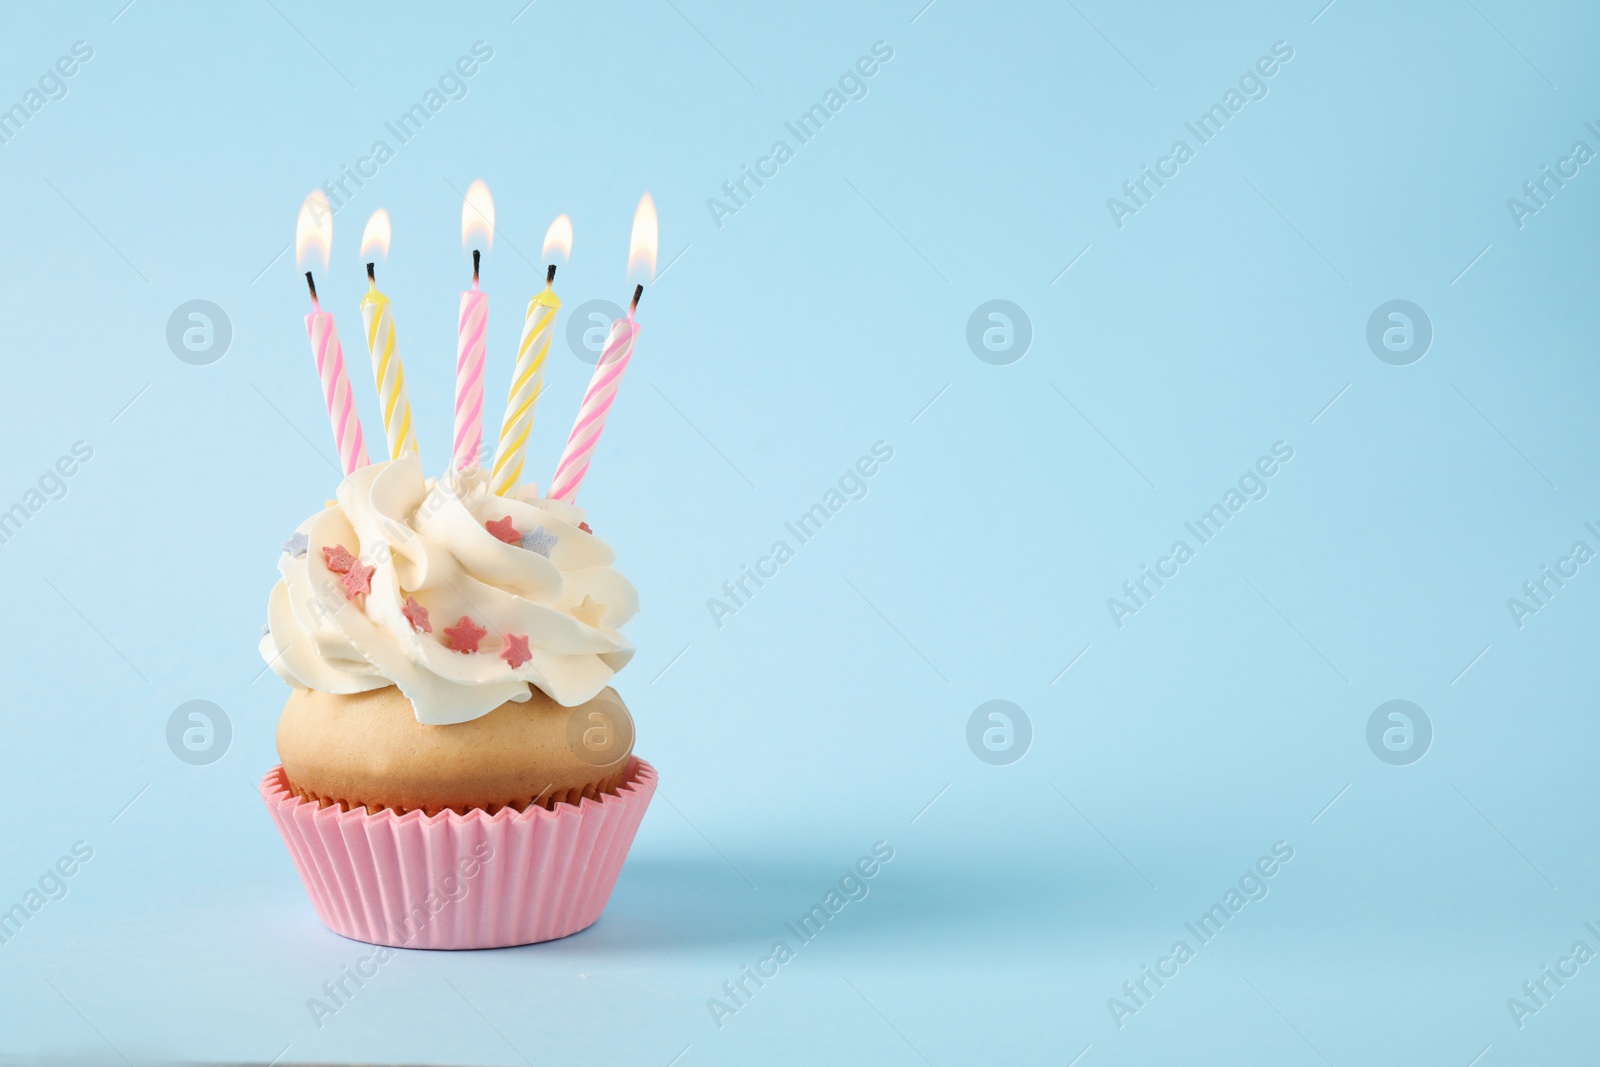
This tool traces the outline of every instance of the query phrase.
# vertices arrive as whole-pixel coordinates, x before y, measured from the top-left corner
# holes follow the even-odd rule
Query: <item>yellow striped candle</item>
[[[509,496],[520,482],[528,440],[535,417],[536,406],[542,391],[543,375],[553,333],[553,325],[561,303],[552,290],[555,265],[548,267],[546,289],[529,301],[513,376],[513,380],[492,468],[490,487],[493,494]]]
[[[405,453],[418,451],[403,370],[396,339],[390,299],[376,288],[373,263],[368,263],[369,290],[362,302],[362,312],[369,352],[371,356],[383,423],[391,458],[398,458]]]
[[[418,452],[400,355],[398,349],[390,299],[376,288],[374,262],[367,262],[369,289],[361,304],[368,350],[371,358],[385,432],[391,458],[398,458],[407,451]],[[387,211],[380,207],[369,219],[363,234],[361,249],[363,256],[374,252],[387,256],[391,241],[392,229]]]

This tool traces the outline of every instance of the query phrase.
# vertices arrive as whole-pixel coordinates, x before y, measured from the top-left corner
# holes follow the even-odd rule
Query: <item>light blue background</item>
[[[1587,567],[1519,630],[1505,602],[1600,520],[1594,405],[1596,165],[1591,163],[1520,229],[1505,203],[1600,121],[1594,13],[1577,3],[1127,5],[811,4],[779,10],[693,0],[623,4],[494,3],[467,14],[363,15],[290,0],[217,7],[115,1],[12,11],[0,40],[0,104],[9,105],[79,39],[95,56],[0,152],[6,393],[0,508],[11,506],[79,439],[95,456],[0,552],[7,831],[0,839],[0,907],[80,839],[95,857],[0,953],[0,1047],[22,1055],[419,1063],[980,1063],[1524,1064],[1578,1062],[1600,1021],[1600,964],[1590,963],[1519,1031],[1505,1003],[1600,921],[1593,647],[1600,579]],[[626,233],[641,190],[660,205],[664,274],[645,295],[640,346],[581,500],[642,594],[635,663],[618,679],[663,786],[599,924],[564,942],[488,954],[404,953],[319,1030],[304,1002],[365,951],[320,926],[257,795],[285,690],[254,652],[279,542],[336,487],[333,452],[303,329],[304,287],[284,246],[305,192],[352,164],[479,39],[495,57],[337,216],[334,264],[318,281],[340,323],[370,438],[381,441],[358,325],[360,224],[383,205],[397,228],[383,286],[394,299],[425,459],[448,450],[455,302],[468,270],[458,242],[459,190],[482,176],[498,201],[502,236],[488,261],[492,428],[548,219],[571,213],[578,245],[557,286],[567,305],[626,297]],[[879,839],[896,851],[871,888],[719,1030],[705,1004]],[[895,459],[743,609],[717,629],[705,604],[880,439]],[[1269,887],[1119,1030],[1106,1004],[1278,840],[1296,851]],[[1121,630],[1105,603],[1279,440],[1295,458]],[[880,39],[895,58],[738,213],[717,226],[705,204]],[[1295,58],[1121,230],[1105,205],[1279,40]],[[534,436],[532,474],[547,479],[589,369],[558,343]],[[191,698],[226,708],[235,736],[221,761],[192,768],[166,748],[167,716]],[[1367,316],[1391,298],[1417,302],[1436,331],[1425,359],[1391,367],[1366,347]],[[1368,715],[1396,697],[1424,707],[1436,734],[1421,762],[1391,767],[1367,748]],[[968,715],[997,697],[1026,709],[1034,740],[1020,763],[990,767],[966,747]],[[223,306],[235,335],[220,363],[180,363],[164,340],[168,315],[192,298]],[[968,315],[992,298],[1024,307],[1035,337],[1019,363],[981,363],[964,341]]]

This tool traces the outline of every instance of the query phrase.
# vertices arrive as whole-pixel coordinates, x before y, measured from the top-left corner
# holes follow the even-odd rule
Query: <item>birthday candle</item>
[[[306,317],[306,325],[343,471],[347,475],[369,464],[359,417],[355,407],[333,316],[320,308],[311,272],[305,274],[310,289],[313,309]]]
[[[586,474],[624,372],[632,356],[639,328],[634,317],[644,286],[637,285],[627,315],[613,322],[552,481],[548,497],[572,504]],[[640,270],[648,277],[653,277],[658,247],[658,218],[652,198],[645,192],[636,208],[630,240],[628,267],[630,274]]]
[[[478,273],[479,251],[473,250],[474,267],[472,288],[461,294],[458,330],[458,354],[456,380],[453,467],[459,471],[479,466],[482,433],[483,380],[485,367],[486,341],[487,295],[480,291]]]
[[[458,328],[458,348],[455,402],[453,469],[464,470],[479,467],[482,438],[482,415],[486,344],[487,295],[479,290],[480,249],[473,249],[473,287],[461,294]],[[485,247],[492,243],[494,227],[494,205],[487,186],[478,179],[469,188],[463,202],[462,233],[464,247],[475,234],[483,236]]]
[[[536,406],[542,391],[544,369],[549,350],[555,317],[561,305],[552,288],[555,265],[548,268],[546,289],[531,299],[526,315],[511,387],[492,470],[490,488],[496,495],[509,495],[520,480],[528,438],[534,421]]]
[[[390,299],[376,288],[374,262],[367,262],[369,289],[362,302],[362,314],[390,457],[397,458],[407,452],[418,452],[401,358],[398,349]],[[387,212],[380,208],[369,220],[363,237],[362,255],[372,251],[387,255],[390,243],[391,229]]]
[[[370,289],[362,303],[362,311],[369,351],[372,361],[383,421],[391,458],[398,458],[405,453],[418,451],[402,364],[397,345],[390,299],[376,288],[373,263],[368,263]]]
[[[632,355],[638,331],[634,315],[643,286],[637,288],[628,314],[612,323],[598,363],[582,402],[579,414],[565,447],[550,488],[549,498],[574,504],[579,487],[589,468],[592,456],[603,429],[622,377]]]
[[[320,308],[312,273],[308,269],[305,274],[313,309],[306,317],[306,327],[343,471],[347,475],[369,464],[361,424],[353,399],[333,316]],[[297,262],[304,266],[309,257],[316,253],[325,267],[331,254],[333,214],[326,197],[320,190],[314,190],[304,201],[297,216],[295,244]]]

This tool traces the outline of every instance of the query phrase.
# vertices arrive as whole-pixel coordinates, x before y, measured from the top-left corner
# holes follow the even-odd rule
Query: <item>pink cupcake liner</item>
[[[557,803],[552,811],[534,805],[521,813],[506,807],[492,816],[481,810],[437,814],[347,811],[303,801],[291,793],[281,764],[266,774],[259,788],[320,918],[334,932],[359,941],[391,947],[434,949],[480,949],[528,944],[569,936],[595,923],[605,907],[658,781],[654,767],[634,756],[618,792],[576,804]]]

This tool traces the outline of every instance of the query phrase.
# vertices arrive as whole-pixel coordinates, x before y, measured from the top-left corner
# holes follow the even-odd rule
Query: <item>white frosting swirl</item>
[[[278,563],[282,577],[270,594],[268,631],[261,639],[261,654],[284,680],[295,686],[335,694],[360,693],[393,684],[410,700],[420,723],[441,725],[477,719],[507,701],[526,701],[535,686],[564,706],[576,706],[596,696],[631,658],[635,649],[616,630],[637,612],[637,591],[611,567],[615,556],[605,543],[579,527],[584,511],[559,501],[536,499],[529,485],[515,499],[490,494],[485,475],[473,469],[428,482],[414,453],[369,466],[352,473],[338,488],[338,501],[302,523],[297,532],[308,539],[304,556],[287,547]],[[348,597],[343,575],[330,569],[323,549],[341,546],[371,569],[370,592]],[[449,648],[444,630],[464,617],[487,632],[474,653]],[[485,524],[508,517],[520,534],[535,533],[528,548],[498,539]],[[508,639],[527,638],[528,661],[513,668],[503,655]],[[408,596],[425,609],[432,633],[416,628],[405,613]]]

